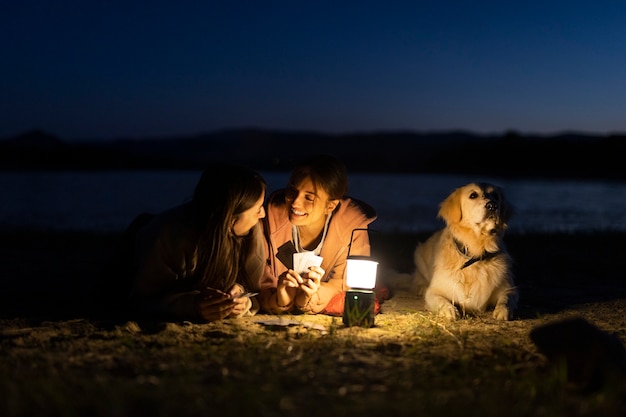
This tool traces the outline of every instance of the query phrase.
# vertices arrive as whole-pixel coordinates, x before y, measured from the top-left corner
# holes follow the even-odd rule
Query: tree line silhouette
[[[481,135],[465,132],[416,133],[412,132],[380,132],[341,134],[253,129],[238,129],[190,136],[158,139],[120,139],[104,141],[67,141],[45,132],[37,130],[0,140],[0,170],[200,170],[209,162],[227,160],[248,165],[259,170],[287,171],[297,159],[306,154],[315,153],[332,153],[341,158],[351,172],[368,172],[462,174],[529,178],[626,180],[626,168],[623,160],[626,153],[626,135],[598,135],[564,134],[549,136],[531,136],[512,131],[497,135]]]

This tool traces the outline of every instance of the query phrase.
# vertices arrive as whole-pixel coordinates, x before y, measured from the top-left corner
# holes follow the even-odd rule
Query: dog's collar
[[[466,246],[456,239],[453,239],[457,250],[463,256],[468,259],[461,268],[461,270],[473,264],[478,261],[487,260],[494,257],[500,253],[500,251],[492,252],[485,252],[477,257],[470,257]]]

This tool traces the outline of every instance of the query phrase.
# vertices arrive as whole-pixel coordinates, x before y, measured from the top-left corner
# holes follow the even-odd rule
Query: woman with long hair
[[[249,291],[258,291],[266,260],[262,228],[259,219],[265,217],[264,200],[267,186],[265,180],[255,171],[244,167],[226,164],[215,164],[204,170],[196,186],[193,197],[190,201],[162,212],[143,222],[136,232],[134,240],[134,284],[131,291],[130,307],[141,314],[161,318],[207,322],[257,313],[257,304],[251,297],[237,297]]]

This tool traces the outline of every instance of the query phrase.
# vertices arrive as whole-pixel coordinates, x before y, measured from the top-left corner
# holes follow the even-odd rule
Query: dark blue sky
[[[626,4],[622,1],[338,1],[131,1],[103,0],[83,1],[0,0],[0,138],[39,128],[67,139],[186,135],[236,127],[253,127],[330,132],[389,130],[430,131],[460,129],[481,133],[519,132],[549,134],[567,131],[594,133],[626,132]]]

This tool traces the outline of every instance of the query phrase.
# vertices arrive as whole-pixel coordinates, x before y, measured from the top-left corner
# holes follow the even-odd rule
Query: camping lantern
[[[343,320],[343,325],[350,326],[373,327],[374,323],[375,291],[378,262],[372,260],[369,256],[359,255],[354,256],[349,254],[347,259],[346,274],[346,283],[349,288],[346,292],[344,303]],[[363,230],[367,231],[367,229],[354,229],[357,230]],[[355,235],[353,230],[352,237]]]

